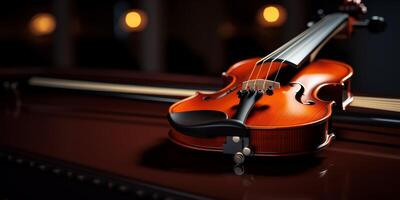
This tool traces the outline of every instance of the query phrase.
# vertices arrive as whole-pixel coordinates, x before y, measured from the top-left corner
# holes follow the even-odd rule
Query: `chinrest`
[[[224,112],[209,110],[199,110],[195,111],[179,112],[169,113],[167,117],[169,121],[173,128],[183,134],[195,137],[203,137],[232,136],[245,136],[249,133],[246,127],[241,121],[233,119],[228,119],[228,116]]]

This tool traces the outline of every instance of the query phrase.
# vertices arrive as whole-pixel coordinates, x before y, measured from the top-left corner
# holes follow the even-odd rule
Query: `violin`
[[[191,149],[222,152],[233,155],[235,163],[242,164],[246,156],[287,156],[307,154],[323,149],[331,143],[335,135],[331,124],[332,114],[336,110],[345,110],[346,106],[350,104],[353,98],[350,88],[350,81],[353,74],[352,67],[342,62],[325,59],[315,59],[318,52],[332,37],[345,34],[350,35],[354,27],[367,26],[370,30],[381,31],[385,26],[383,18],[377,17],[364,21],[358,21],[360,13],[366,13],[366,6],[359,1],[350,1],[346,0],[339,12],[324,16],[306,30],[273,52],[262,58],[251,58],[234,64],[223,76],[227,83],[225,87],[212,94],[198,93],[174,104],[169,108],[168,119],[172,128],[169,134],[170,139],[177,144]]]

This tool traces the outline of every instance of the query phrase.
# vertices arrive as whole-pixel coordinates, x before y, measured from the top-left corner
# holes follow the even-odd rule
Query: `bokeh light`
[[[140,31],[144,29],[147,23],[147,18],[146,14],[142,11],[138,10],[131,10],[125,13],[123,20],[123,27],[128,31]]]
[[[53,33],[56,27],[56,21],[54,16],[48,13],[40,13],[31,18],[29,28],[33,35],[38,36],[47,35]]]
[[[286,20],[287,13],[285,8],[279,5],[269,5],[262,7],[259,12],[258,19],[259,23],[263,26],[268,27],[281,26]]]
[[[270,22],[275,22],[279,19],[280,15],[279,9],[277,7],[273,6],[267,6],[269,7],[265,7],[263,11],[263,16],[265,21]]]

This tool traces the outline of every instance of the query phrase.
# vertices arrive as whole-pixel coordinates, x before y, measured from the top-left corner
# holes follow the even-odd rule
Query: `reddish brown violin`
[[[332,140],[334,136],[330,122],[333,109],[344,109],[353,100],[350,91],[350,79],[353,74],[353,70],[349,65],[331,60],[314,60],[317,53],[324,44],[335,35],[351,32],[352,28],[356,21],[354,17],[346,13],[335,13],[325,16],[311,27],[264,58],[255,58],[242,61],[232,66],[224,75],[229,82],[226,87],[212,94],[199,93],[176,103],[170,107],[168,118],[173,129],[170,133],[171,140],[177,144],[193,149],[211,151],[221,151],[227,154],[233,154],[236,163],[243,163],[245,156],[282,156],[304,154],[319,150],[327,146]],[[377,21],[382,21],[382,19],[377,19],[370,22],[380,25]]]

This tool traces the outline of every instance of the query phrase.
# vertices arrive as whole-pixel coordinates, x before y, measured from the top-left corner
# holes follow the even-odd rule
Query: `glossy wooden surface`
[[[400,137],[398,127],[380,127],[373,124],[354,124],[338,120],[334,122],[340,140],[322,153],[311,156],[286,159],[257,158],[251,159],[246,163],[244,175],[239,176],[233,172],[231,159],[215,153],[193,151],[181,148],[168,141],[167,134],[170,130],[165,118],[169,104],[160,102],[132,100],[59,90],[48,90],[28,87],[21,89],[14,91],[0,91],[0,153],[1,165],[5,162],[14,169],[22,168],[30,168],[43,174],[60,176],[71,182],[97,185],[102,190],[117,190],[139,194],[135,184],[118,184],[108,177],[112,176],[123,182],[138,182],[158,188],[158,193],[145,193],[144,198],[161,199],[172,199],[167,196],[160,196],[161,192],[171,188],[180,197],[227,199],[397,199],[399,195],[398,186],[400,160]],[[142,74],[86,70],[86,72],[72,73],[66,71],[49,73],[55,77],[67,77],[83,80],[89,77],[103,81],[142,84],[179,85],[183,87],[197,86],[202,87],[206,81],[217,83],[212,79],[191,77],[181,81],[182,76],[169,77],[160,75],[145,78]],[[42,176],[16,184],[10,170],[0,165],[0,199],[14,199],[26,194],[26,189],[36,188],[43,181]],[[28,76],[50,74],[40,69],[22,73],[13,70],[5,72],[0,68],[1,81],[24,81]],[[95,178],[80,174],[82,170],[96,174]],[[50,192],[51,188],[45,188],[45,192]],[[32,186],[22,187],[31,182]],[[42,199],[35,195],[32,199]],[[50,184],[59,186],[56,181]],[[18,175],[26,175],[18,171]]]
[[[397,187],[400,176],[400,149],[395,145],[370,144],[343,140],[339,140],[326,150],[315,156],[291,159],[282,159],[260,158],[250,159],[246,162],[244,175],[239,176],[234,173],[232,157],[225,157],[219,153],[211,153],[186,150],[169,142],[167,134],[170,129],[165,117],[170,104],[153,102],[122,99],[55,90],[31,89],[21,92],[21,104],[16,107],[6,105],[2,97],[0,106],[0,148],[5,149],[13,149],[35,158],[45,158],[50,161],[72,164],[89,171],[98,172],[100,179],[110,175],[192,194],[201,197],[221,199],[304,199],[396,199],[399,194]],[[361,134],[357,138],[369,135],[368,131],[355,131],[347,126],[337,129],[338,133]],[[64,179],[77,184],[81,183],[78,178],[69,178],[63,175]],[[36,167],[39,173],[51,174],[53,173]],[[99,186],[103,190],[110,190],[105,186]],[[390,140],[399,140],[400,136],[394,137]],[[29,164],[22,164],[25,168],[30,168]],[[91,184],[87,179],[82,183]],[[6,177],[1,181],[9,181]]]
[[[293,83],[293,86],[287,83],[279,88],[274,90],[274,95],[270,96],[264,95],[258,100],[247,119],[245,123],[250,130],[251,147],[252,145],[256,154],[275,155],[298,154],[318,150],[320,145],[326,146],[331,140],[327,122],[331,116],[333,101],[339,99],[336,104],[342,104],[342,94],[344,89],[340,89],[339,92],[329,92],[325,99],[321,99],[319,95],[320,91],[339,86],[343,86],[346,81],[352,76],[353,71],[348,65],[338,62],[327,60],[319,60],[302,68],[290,79],[289,83]],[[232,66],[226,73],[231,81],[225,88],[213,94],[204,94],[200,93],[176,103],[169,110],[170,113],[198,110],[214,110],[224,112],[231,118],[235,113],[240,100],[237,96],[237,91],[241,90],[243,82],[249,79],[251,73],[250,79],[264,79],[268,74],[268,78],[273,80],[278,69],[288,67],[279,63],[267,63],[263,66],[259,65],[253,69],[258,59],[250,59],[238,63]],[[205,139],[201,138],[190,137],[176,131],[172,131],[171,137],[176,143],[186,147],[205,150],[222,150],[222,147],[225,142],[225,137],[209,138]],[[296,100],[296,95],[301,89],[302,85],[305,89],[300,100]],[[302,102],[312,101],[316,104],[308,105]],[[234,91],[227,94],[229,90]]]

